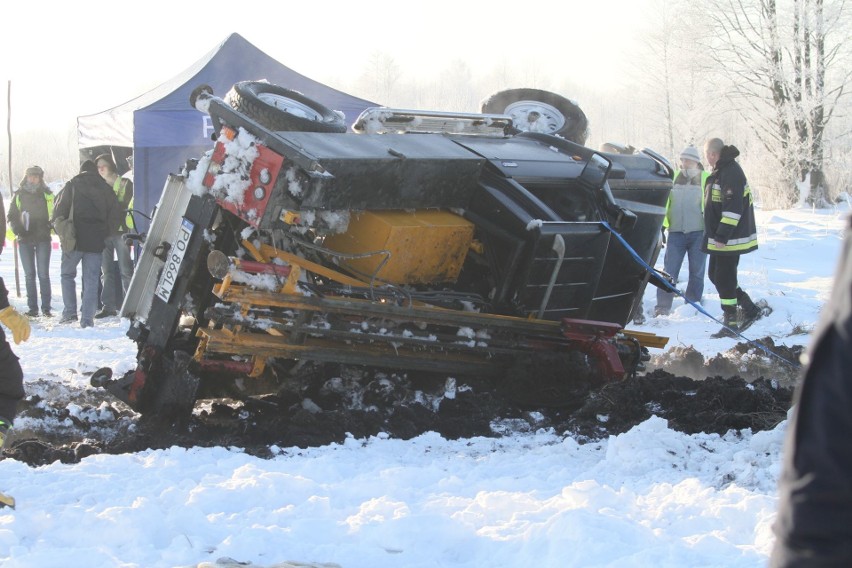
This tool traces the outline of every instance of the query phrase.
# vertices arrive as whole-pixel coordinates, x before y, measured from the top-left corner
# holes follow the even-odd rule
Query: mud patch
[[[96,453],[119,454],[172,447],[237,447],[260,457],[272,457],[282,448],[319,446],[342,442],[348,437],[359,439],[380,435],[406,440],[433,430],[448,439],[509,436],[544,428],[586,442],[625,432],[654,415],[667,419],[670,428],[689,434],[702,432],[722,434],[747,428],[756,431],[770,429],[786,419],[798,370],[743,343],[707,361],[692,349],[668,352],[668,369],[690,369],[689,375],[660,368],[641,376],[596,388],[576,404],[556,408],[515,404],[501,396],[503,390],[483,382],[444,379],[430,382],[420,376],[377,373],[316,373],[298,390],[283,391],[275,396],[235,400],[201,400],[192,415],[178,423],[140,416],[98,390],[27,385],[33,393],[21,406],[12,443],[3,453],[33,466],[59,461],[70,464]],[[787,360],[797,360],[802,348],[774,347]]]
[[[750,383],[739,377],[723,378],[718,376],[699,381],[658,370],[645,376],[626,382],[607,385],[590,396],[584,406],[567,420],[568,431],[586,440],[596,440],[602,437],[624,432],[654,415],[667,419],[671,429],[690,434],[701,432],[723,434],[731,430],[749,429],[755,431],[772,429],[785,419],[792,400],[792,388],[780,387],[777,382],[761,378]]]

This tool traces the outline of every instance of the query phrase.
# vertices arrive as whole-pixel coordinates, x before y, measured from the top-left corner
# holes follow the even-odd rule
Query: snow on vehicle
[[[630,377],[643,369],[648,347],[662,347],[666,338],[624,330],[644,290],[649,274],[633,257],[654,265],[672,174],[669,164],[654,153],[608,154],[585,148],[586,117],[567,99],[527,89],[505,92],[484,102],[482,115],[380,108],[366,110],[348,133],[339,115],[294,91],[260,82],[239,82],[223,101],[203,85],[194,92],[190,103],[213,118],[215,144],[207,154],[167,180],[120,314],[131,322],[127,335],[138,344],[137,368],[116,379],[108,368],[100,370],[91,379],[138,411],[160,415],[187,414],[198,399],[221,396],[246,397],[297,387],[306,362],[429,373],[444,380],[485,379],[499,392],[522,404],[558,405],[581,401],[593,386]]]

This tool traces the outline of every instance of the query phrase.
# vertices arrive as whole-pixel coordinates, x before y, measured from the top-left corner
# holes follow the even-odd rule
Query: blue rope
[[[663,282],[670,291],[683,298],[685,302],[697,309],[700,312],[732,333],[765,352],[769,356],[773,357],[794,368],[798,368],[800,365],[794,363],[771,351],[769,348],[758,342],[750,339],[743,335],[738,331],[727,326],[721,321],[709,313],[699,304],[688,300],[683,293],[663,277],[657,278]],[[620,234],[611,227],[605,220],[601,220],[601,224],[624,246],[635,262],[648,271],[655,274],[659,274],[659,272],[642,259]]]

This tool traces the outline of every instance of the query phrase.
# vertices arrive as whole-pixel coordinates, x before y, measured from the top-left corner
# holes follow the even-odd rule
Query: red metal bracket
[[[600,371],[601,376],[607,377],[611,380],[622,380],[625,375],[625,370],[618,353],[618,349],[613,339],[617,333],[623,330],[621,326],[613,323],[569,318],[562,318],[561,325],[563,336],[577,343],[579,348],[591,358]]]

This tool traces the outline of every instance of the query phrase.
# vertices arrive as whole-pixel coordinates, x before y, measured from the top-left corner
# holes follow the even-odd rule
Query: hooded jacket
[[[51,229],[50,220],[53,207],[54,197],[49,188],[42,182],[33,191],[23,188],[27,180],[23,180],[18,191],[14,195],[10,203],[7,219],[11,230],[21,243],[37,243],[51,240]]]
[[[705,232],[702,250],[710,254],[723,255],[738,255],[747,253],[757,249],[758,245],[752,195],[742,168],[735,160],[740,154],[735,146],[723,146],[718,162],[706,182],[704,213]],[[716,247],[714,240],[727,244],[722,248]]]
[[[97,172],[94,162],[87,160],[81,167],[80,173],[67,182],[57,197],[54,212],[54,219],[58,217],[68,218],[73,204],[74,211],[73,220],[76,236],[76,250],[82,252],[92,252],[99,253],[104,250],[106,237],[113,233],[111,229],[120,223],[118,204],[116,196],[112,189]]]

